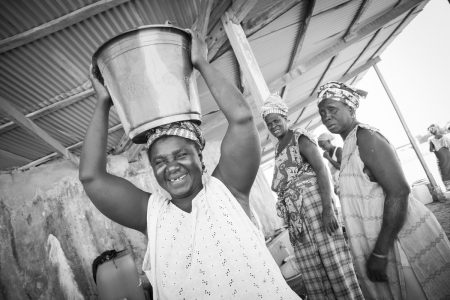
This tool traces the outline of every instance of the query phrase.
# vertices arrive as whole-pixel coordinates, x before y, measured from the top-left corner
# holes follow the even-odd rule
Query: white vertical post
[[[270,93],[269,89],[260,70],[244,31],[239,24],[234,23],[234,16],[228,11],[221,17],[224,28],[239,64],[243,72],[244,77],[249,85],[250,92],[255,100],[258,108],[260,108],[265,100],[269,97]]]
[[[417,143],[409,129],[403,116],[394,98],[394,97],[389,88],[376,63],[373,67],[389,98],[394,108],[405,131],[416,154],[425,172],[432,187],[433,191],[433,198],[437,197],[439,201],[443,199],[442,192],[436,182],[425,161],[419,147],[418,147]]]

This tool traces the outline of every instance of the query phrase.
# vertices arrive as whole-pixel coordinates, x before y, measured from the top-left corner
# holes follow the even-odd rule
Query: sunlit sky
[[[433,122],[443,126],[450,121],[450,94],[446,91],[450,84],[450,3],[446,0],[431,0],[425,7],[394,40],[381,55],[381,61],[378,66],[393,95],[403,115],[410,130],[414,136],[425,134],[428,126]],[[381,130],[386,137],[397,147],[409,142],[405,132],[386,93],[372,67],[361,80],[355,84],[359,88],[368,91],[368,97],[361,103],[357,113],[358,120],[371,125]],[[321,126],[315,132],[319,133],[325,131],[325,127]]]
[[[444,127],[450,120],[450,94],[447,89],[450,88],[450,3],[446,0],[430,0],[425,7],[388,46],[381,55],[381,61],[378,66],[394,97],[413,136],[426,134],[427,127],[434,122]],[[368,92],[368,97],[362,101],[357,112],[358,120],[379,129],[390,141],[396,148],[409,143],[408,138],[384,89],[373,68],[371,68],[355,86]],[[411,149],[399,152],[405,174],[410,183],[426,177],[417,157]],[[434,175],[436,181],[442,186],[434,155],[429,152],[426,144],[422,144],[421,148],[429,169]],[[266,166],[265,171],[266,178],[271,182],[273,163]],[[317,135],[327,130],[322,124],[313,132]],[[338,137],[333,141],[338,145],[342,145],[342,140]]]

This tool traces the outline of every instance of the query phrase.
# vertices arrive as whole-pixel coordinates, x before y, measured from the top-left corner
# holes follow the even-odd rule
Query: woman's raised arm
[[[97,95],[97,101],[94,113],[86,134],[80,160],[79,178],[82,183],[87,194],[95,206],[106,216],[112,220],[120,224],[140,231],[145,233],[146,229],[146,213],[147,204],[150,194],[141,190],[125,179],[110,174],[106,172],[106,150],[108,131],[108,123],[109,113],[112,103],[108,90],[94,77],[91,66],[90,75],[92,83]]]

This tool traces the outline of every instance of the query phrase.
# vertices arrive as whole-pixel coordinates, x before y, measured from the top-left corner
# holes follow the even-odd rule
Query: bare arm
[[[206,57],[206,46],[203,40],[199,38],[197,33],[193,33],[192,61],[195,67],[199,70],[219,107],[224,114],[228,122],[228,127],[224,138],[221,145],[221,156],[218,164],[212,175],[221,180],[230,190],[237,199],[243,204],[244,210],[248,211],[248,196],[259,167],[261,153],[259,137],[250,107],[239,90],[224,77],[220,72],[207,62]]]
[[[336,161],[329,155],[328,151],[325,151],[323,156],[330,162],[333,166],[334,167],[339,170],[340,168],[342,157],[342,148],[338,147],[337,147],[335,151],[336,151]]]
[[[106,173],[106,149],[109,111],[112,104],[110,97],[107,91],[100,82],[91,75],[91,80],[97,95],[97,102],[93,117],[87,131],[81,155],[80,164],[79,177],[87,194],[95,206],[107,217],[120,224],[140,231],[145,233],[146,229],[146,211],[148,199],[150,194],[141,190],[125,179]]]
[[[376,281],[382,281],[386,280],[386,264],[387,260],[379,256],[387,255],[392,246],[397,235],[404,223],[406,215],[407,205],[410,189],[403,172],[399,161],[393,148],[384,137],[379,134],[360,128],[357,133],[358,143],[361,159],[372,176],[382,187],[386,195],[381,229],[372,253],[367,263],[368,275],[371,280]]]
[[[339,228],[338,222],[333,209],[332,202],[332,197],[330,180],[328,174],[328,172],[319,152],[317,146],[306,137],[302,135],[299,138],[298,142],[301,155],[309,162],[316,173],[318,181],[320,197],[321,197],[323,211],[322,212],[322,220],[324,224],[325,228],[329,234],[332,234],[335,230]]]

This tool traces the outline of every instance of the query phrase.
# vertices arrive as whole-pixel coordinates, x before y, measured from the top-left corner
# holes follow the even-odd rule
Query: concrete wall
[[[127,248],[131,250],[139,270],[146,245],[146,237],[136,231],[127,229],[107,219],[95,208],[86,195],[81,184],[78,180],[78,170],[67,161],[59,160],[35,168],[26,172],[0,175],[0,299],[96,299],[96,291],[91,272],[92,260],[102,252],[113,248],[117,250]],[[108,169],[111,173],[127,178],[139,187],[150,192],[159,189],[152,175],[145,155],[141,155],[139,161],[129,164],[125,156],[109,156]],[[281,220],[275,216],[275,202],[263,175],[259,174],[252,192],[251,202],[263,224],[263,230],[267,236],[281,225]],[[211,144],[204,151],[205,163],[210,174],[218,159],[217,145]]]

